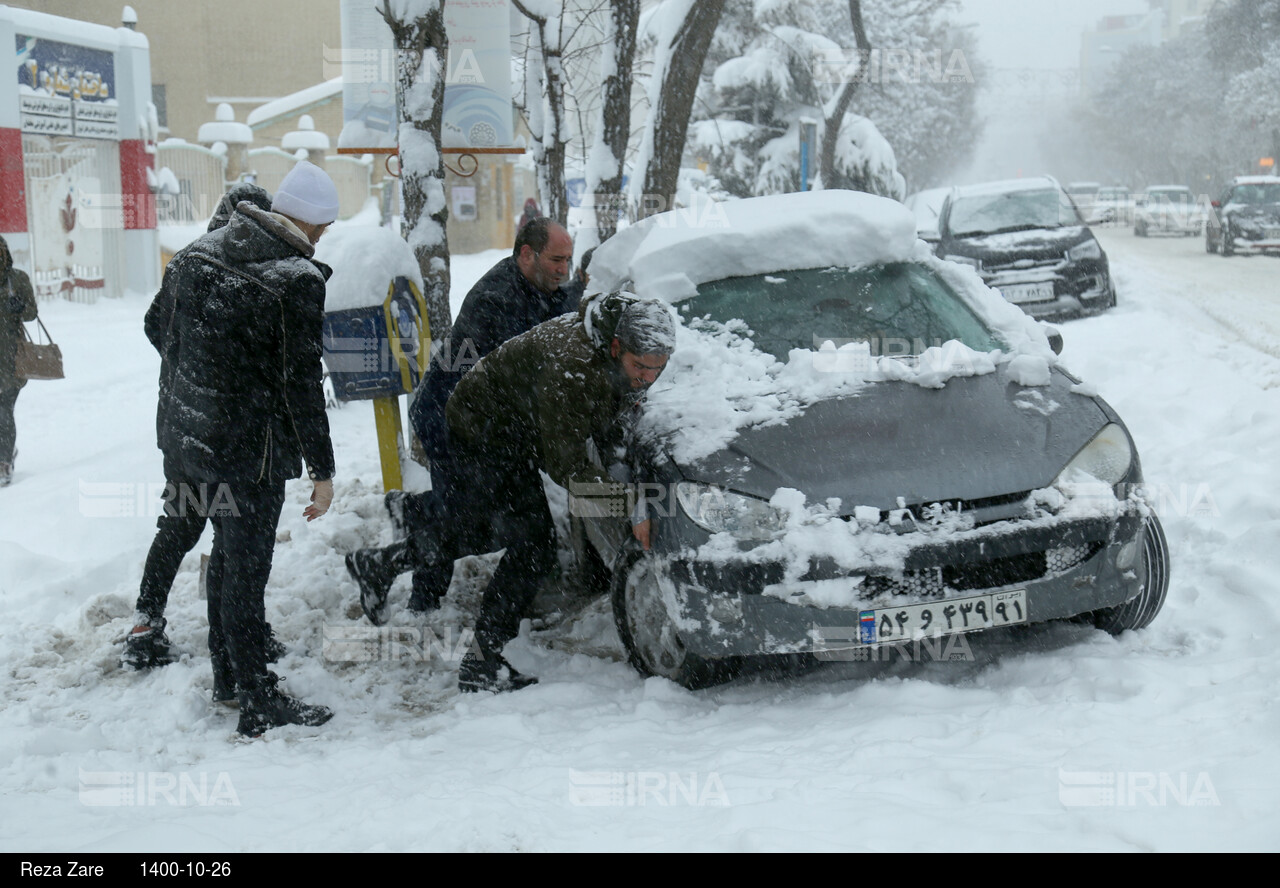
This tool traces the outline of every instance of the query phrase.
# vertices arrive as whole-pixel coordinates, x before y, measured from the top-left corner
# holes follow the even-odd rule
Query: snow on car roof
[[[1152,185],[1144,189],[1148,192],[1173,191],[1188,192],[1191,190],[1187,186],[1177,185]]]
[[[654,216],[619,232],[594,252],[591,267],[591,289],[605,291],[616,289],[629,279],[637,293],[674,301],[695,295],[697,284],[725,278],[834,265],[852,266],[912,259],[917,241],[914,215],[900,202],[866,193],[840,190],[823,190],[726,201],[699,201],[691,206]]]
[[[1276,182],[1280,182],[1280,177],[1272,175],[1246,175],[1233,178],[1231,184],[1235,185],[1244,184],[1268,184]]]
[[[1039,190],[1056,187],[1055,181],[1047,177],[1027,178],[1003,180],[957,187],[954,192],[956,196],[967,197],[988,194],[996,194],[1023,191]]]

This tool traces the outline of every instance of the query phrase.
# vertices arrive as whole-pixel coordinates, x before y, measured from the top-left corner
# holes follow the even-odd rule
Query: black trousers
[[[475,635],[483,653],[497,655],[518,632],[519,624],[545,578],[553,573],[557,564],[555,531],[540,474],[531,454],[525,448],[505,447],[499,442],[487,442],[483,447],[471,448],[451,442],[449,458],[439,465],[446,480],[442,497],[445,519],[415,542],[419,563],[431,564],[434,569],[451,571],[453,561],[462,556],[501,549],[506,549],[484,594]]]
[[[14,415],[14,408],[21,387],[8,388],[0,387],[0,462],[7,463],[13,463],[15,454],[16,432],[16,425]]]
[[[168,479],[166,483],[166,496],[165,511],[157,520],[157,531],[146,558],[136,610],[147,617],[150,625],[161,625],[170,591],[183,558],[199,542],[206,523],[205,506],[209,501],[206,497],[201,501],[185,492],[204,493],[203,489],[175,479]]]
[[[217,498],[225,508],[210,510],[209,519],[214,525],[214,541],[206,579],[210,651],[215,677],[230,678],[243,689],[255,688],[266,674],[266,627],[264,597],[272,562],[278,521],[284,501],[285,487],[283,482],[268,482],[261,484],[228,484],[229,494]]]

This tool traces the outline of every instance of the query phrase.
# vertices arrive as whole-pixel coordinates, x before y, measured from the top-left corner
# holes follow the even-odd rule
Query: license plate
[[[1027,610],[1025,589],[954,599],[947,599],[927,604],[862,611],[859,616],[859,643],[866,645],[877,645],[937,637],[1027,622]]]
[[[1052,300],[1055,296],[1054,284],[1050,283],[1039,283],[1037,284],[1008,285],[1002,287],[999,289],[1009,303],[1025,303]]]

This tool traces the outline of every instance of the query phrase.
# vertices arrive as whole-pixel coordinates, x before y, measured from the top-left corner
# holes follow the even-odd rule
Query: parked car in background
[[[1050,176],[993,182],[953,189],[940,213],[938,256],[974,267],[986,283],[1036,318],[1072,316],[1099,311],[1115,305],[1116,295],[1106,255],[1064,190]]]
[[[1134,213],[1134,234],[1139,237],[1146,237],[1153,234],[1172,234],[1186,236],[1196,236],[1200,234],[1205,222],[1205,211],[1189,188],[1175,185],[1158,185],[1149,187],[1137,198]]]
[[[1207,252],[1219,252],[1225,257],[1236,253],[1265,252],[1280,252],[1280,176],[1241,176],[1235,178],[1218,199],[1211,203],[1213,211],[1208,216],[1205,228]]]
[[[1071,198],[1083,218],[1089,220],[1099,192],[1102,186],[1097,182],[1072,182],[1066,186],[1065,191]]]
[[[1123,186],[1101,187],[1096,194],[1090,214],[1085,217],[1088,223],[1122,226],[1128,227],[1132,219],[1134,203],[1128,188]]]
[[[591,289],[606,292],[624,288],[669,299],[683,323],[667,371],[650,392],[640,435],[655,440],[637,470],[656,518],[651,550],[636,545],[625,509],[582,510],[570,489],[571,541],[594,583],[610,591],[618,632],[637,670],[695,687],[726,680],[746,660],[763,655],[858,660],[877,648],[1065,618],[1088,621],[1112,633],[1145,627],[1159,612],[1168,585],[1168,552],[1157,516],[1140,504],[1141,468],[1132,438],[1113,408],[1061,368],[1042,327],[995,294],[971,271],[934,257],[916,239],[916,220],[900,203],[864,193],[828,190],[747,199],[656,215],[618,233],[593,254]],[[1058,204],[1060,189],[1040,186]]]
[[[916,219],[917,233],[919,237],[931,243],[935,243],[939,240],[938,223],[941,209],[951,189],[946,187],[921,190],[909,195],[903,203],[912,211]]]

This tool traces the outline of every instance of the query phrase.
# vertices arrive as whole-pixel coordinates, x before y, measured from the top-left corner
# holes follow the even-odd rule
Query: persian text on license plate
[[[1008,285],[1000,287],[1000,291],[1010,303],[1025,303],[1052,300],[1055,296],[1054,284],[1050,283],[1040,283],[1038,284]]]
[[[859,643],[871,645],[897,643],[924,638],[936,637],[1027,622],[1026,590],[1015,590],[956,599],[945,599],[927,604],[862,611],[859,616]]]

